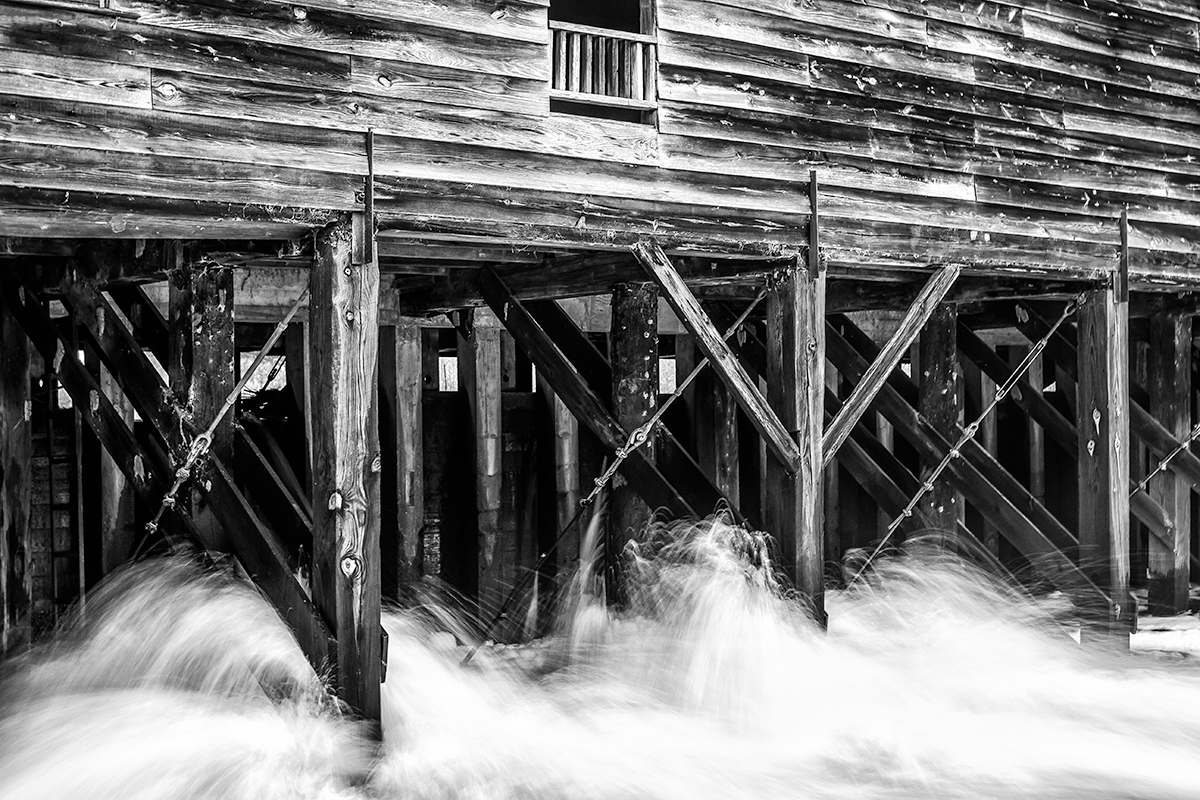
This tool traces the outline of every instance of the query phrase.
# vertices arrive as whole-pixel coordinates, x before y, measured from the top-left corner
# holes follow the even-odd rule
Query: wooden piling
[[[381,643],[380,623],[379,502],[381,461],[378,449],[376,396],[378,332],[377,325],[379,278],[377,262],[352,263],[352,225],[345,217],[316,233],[315,258],[310,277],[309,323],[311,347],[314,454],[314,541],[312,587],[313,601],[337,636],[337,683],[340,696],[367,719],[378,720],[380,713]]]
[[[616,286],[613,293],[611,326],[612,406],[617,422],[626,430],[632,432],[647,421],[657,408],[659,375],[658,366],[658,292],[653,283],[623,283]],[[640,537],[649,521],[653,510],[639,496],[637,491],[618,476],[614,481],[611,494],[610,531],[608,552],[610,568],[616,568],[624,543]],[[648,460],[653,464],[655,447],[652,441],[640,448]]]
[[[1190,483],[1179,473],[1168,470],[1151,480],[1150,494],[1166,511],[1172,524],[1167,533],[1173,546],[1166,547],[1153,536],[1149,537],[1149,585],[1148,600],[1150,613],[1168,615],[1187,611],[1191,525]],[[1151,318],[1149,360],[1150,411],[1177,439],[1184,440],[1191,432],[1191,367],[1192,317],[1158,314]],[[1152,459],[1151,470],[1157,464]]]
[[[951,441],[956,440],[959,420],[957,352],[956,345],[957,309],[953,303],[939,303],[933,310],[919,337],[919,375],[913,374],[919,385],[918,411],[942,436]],[[926,493],[922,503],[930,525],[936,531],[947,533],[956,531],[962,505],[962,497],[947,480],[934,481],[932,490]],[[920,477],[925,480],[935,465],[926,463],[922,465]]]
[[[381,565],[381,569],[394,576],[396,596],[402,598],[420,576],[419,541],[424,518],[422,330],[411,320],[402,320],[398,324],[381,327],[379,360],[380,386],[383,393],[382,401],[390,410],[390,440],[380,445],[394,450],[395,468],[393,485],[383,490],[394,492],[397,512],[396,539],[383,548],[392,563]]]
[[[236,384],[234,329],[234,285],[232,269],[207,263],[190,263],[181,252],[180,259],[169,280],[169,333],[167,370],[171,392],[190,416],[190,430],[175,429],[172,433],[175,438],[170,444],[179,459],[185,455],[193,437],[208,428]],[[234,413],[230,412],[221,419],[213,432],[209,452],[226,464],[233,463]],[[225,552],[232,548],[212,516],[200,502],[198,495],[187,503],[196,525],[206,533],[206,539]],[[194,476],[197,484],[208,481],[203,461]]]
[[[475,452],[475,491],[478,533],[477,579],[479,608],[487,621],[498,611],[515,577],[512,565],[505,557],[509,548],[504,547],[500,520],[502,480],[501,430],[502,426],[501,333],[496,317],[486,309],[474,313],[467,337],[460,328],[458,346],[459,388],[466,393],[474,432]]]
[[[1080,565],[1084,572],[1111,597],[1107,617],[1113,631],[1127,630],[1134,622],[1135,610],[1129,597],[1129,450],[1128,302],[1113,286],[1088,291],[1079,309],[1078,338],[1079,521]]]
[[[799,469],[791,473],[775,459],[768,459],[764,515],[767,528],[780,542],[782,563],[798,589],[809,598],[815,618],[824,625],[824,534],[822,514],[823,475],[822,432],[824,417],[825,355],[824,319],[825,273],[797,264],[782,273],[767,295],[767,378],[768,400],[801,453]]]
[[[12,652],[28,643],[30,638],[30,600],[32,596],[32,573],[27,567],[31,546],[29,537],[32,496],[32,454],[30,349],[29,342],[14,313],[0,296],[0,438],[0,655]]]

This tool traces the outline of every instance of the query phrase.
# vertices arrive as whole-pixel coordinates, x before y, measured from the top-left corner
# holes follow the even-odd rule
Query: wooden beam
[[[768,462],[766,478],[768,491],[764,511],[765,525],[781,544],[783,566],[799,590],[809,598],[816,621],[824,625],[824,530],[821,507],[823,466],[821,433],[824,411],[825,354],[824,341],[824,272],[797,265],[779,276],[767,296],[767,388],[770,400],[799,456],[795,471],[788,471],[783,463]]]
[[[459,389],[466,393],[473,429],[475,467],[474,474],[478,544],[477,595],[480,611],[484,618],[489,618],[500,610],[506,592],[515,581],[515,567],[509,555],[509,543],[502,541],[501,521],[502,459],[501,440],[502,416],[500,330],[494,316],[485,310],[474,315],[466,337],[460,329],[458,345]]]
[[[893,338],[886,343],[864,379],[858,383],[844,405],[841,412],[824,434],[823,449],[825,463],[829,463],[854,425],[870,405],[875,395],[913,343],[925,323],[949,290],[958,276],[960,269],[957,265],[948,265],[937,272],[931,277],[906,314]]]
[[[1149,403],[1149,396],[1143,387],[1130,384],[1129,390],[1128,419],[1131,433],[1146,444],[1157,458],[1161,458],[1175,450],[1180,443],[1146,408]],[[1078,381],[1078,352],[1072,332],[1063,327],[1048,342],[1046,352],[1063,373],[1073,381]],[[1032,306],[1022,303],[1018,305],[1017,325],[1031,340],[1036,341],[1043,337],[1050,327],[1050,323]],[[1171,463],[1172,469],[1184,475],[1195,491],[1200,485],[1200,458],[1185,448]]]
[[[397,511],[396,541],[387,545],[384,550],[393,562],[385,566],[387,571],[395,575],[397,597],[406,597],[420,577],[419,548],[421,531],[424,525],[424,497],[422,337],[422,329],[411,321],[399,325],[382,327],[379,364],[382,400],[391,410],[391,434],[394,438],[385,445],[395,451],[395,486],[388,489],[395,492]]]
[[[657,407],[659,377],[657,320],[658,314],[658,292],[652,283],[622,283],[614,287],[611,318],[610,343],[612,379],[611,392],[613,413],[621,427],[631,431],[640,428],[653,414]],[[623,549],[626,543],[643,539],[651,517],[651,509],[642,502],[635,488],[615,480],[610,497],[608,561],[608,575],[620,576],[623,571]],[[649,462],[655,462],[655,443],[653,439],[642,447]],[[614,587],[618,598],[623,598],[623,587],[619,579]]]
[[[1075,454],[1079,449],[1079,440],[1075,425],[1037,391],[1024,379],[1019,379],[1009,395],[1030,418],[1031,424],[1036,424],[1069,454]],[[972,331],[960,322],[958,328],[958,346],[963,355],[976,364],[993,383],[1005,383],[1012,376],[1012,369]],[[1144,490],[1131,496],[1131,513],[1149,529],[1160,541],[1167,540],[1170,526],[1166,513]]]
[[[231,268],[184,262],[173,271],[169,283],[169,340],[167,368],[172,395],[185,411],[184,426],[174,424],[169,444],[178,458],[185,453],[193,435],[208,428],[236,384],[234,330],[234,288],[233,273]],[[208,452],[225,463],[233,463],[234,417],[230,412],[220,419],[213,433]],[[218,550],[229,551],[232,545],[224,540],[207,508],[192,503],[186,498],[179,498],[190,511],[198,527],[205,530],[206,541],[216,543]],[[202,462],[197,465],[195,478],[199,484],[207,480]]]
[[[309,313],[313,391],[314,503],[313,601],[337,636],[337,686],[343,699],[369,720],[380,719],[381,652],[379,533],[380,456],[378,451],[376,398],[378,330],[377,323],[379,274],[375,261],[352,265],[352,224],[345,216],[315,235],[316,258],[310,278],[311,295]]]
[[[945,477],[952,479],[970,502],[991,518],[1010,542],[1029,560],[1036,571],[1056,585],[1092,602],[1101,594],[1096,586],[1047,535],[1039,524],[1026,516],[1024,508],[993,485],[981,470],[975,458],[965,457],[951,460]],[[921,418],[898,387],[884,382],[871,405],[885,415],[898,433],[913,445],[923,460],[940,461],[949,451],[952,444]],[[862,379],[869,367],[869,362],[831,325],[827,325],[827,349],[830,359],[848,380]]]
[[[1149,609],[1151,614],[1170,615],[1186,611],[1188,602],[1190,541],[1192,525],[1190,492],[1187,480],[1169,469],[1151,480],[1150,494],[1166,511],[1171,524],[1169,545],[1165,547],[1152,536],[1149,545]],[[1183,440],[1189,436],[1191,428],[1191,373],[1192,317],[1158,314],[1151,318],[1149,370],[1150,411],[1176,439]]]
[[[557,396],[543,376],[539,374],[537,380],[537,388],[550,412],[550,428],[554,453],[555,531],[557,536],[561,536],[556,553],[557,574],[556,582],[559,587],[565,587],[578,566],[581,525],[568,528],[579,509],[579,445],[578,422],[564,402]]]
[[[488,304],[513,335],[517,343],[533,362],[539,375],[543,375],[555,393],[571,410],[579,422],[587,426],[606,448],[614,452],[626,444],[629,434],[613,417],[604,404],[562,352],[535,320],[521,301],[513,295],[493,271],[484,268],[480,276],[479,291]],[[696,516],[696,511],[648,459],[639,447],[622,465],[621,472],[652,509],[664,508],[673,517]]]
[[[795,442],[715,327],[680,275],[673,267],[663,250],[651,241],[641,240],[630,249],[655,281],[687,329],[696,339],[696,343],[710,360],[712,367],[733,394],[751,422],[767,444],[773,455],[792,473],[801,468],[801,454]]]
[[[735,506],[739,505],[740,491],[738,424],[738,405],[728,387],[707,370],[696,378],[693,404],[693,418],[696,460],[721,493]],[[683,380],[688,373],[678,371],[678,352],[677,348],[677,380]]]
[[[612,371],[607,359],[592,343],[557,301],[536,300],[525,303],[525,307],[597,396],[605,396],[612,390]],[[715,486],[685,448],[665,426],[660,426],[657,437],[659,459],[656,466],[690,506],[707,515],[723,504],[729,507],[735,520],[740,521],[744,519],[737,504]]]
[[[1078,424],[1080,566],[1093,580],[1110,594],[1110,606],[1095,610],[1105,613],[1113,630],[1127,630],[1134,625],[1136,610],[1129,597],[1129,452],[1127,302],[1119,301],[1116,287],[1088,291],[1079,309]]]
[[[919,376],[914,374],[919,386],[918,411],[947,440],[956,440],[959,416],[956,335],[957,309],[953,304],[939,303],[933,310],[920,334],[919,345]],[[923,499],[927,515],[936,531],[952,531],[956,529],[962,507],[962,497],[949,483],[938,481]],[[921,478],[925,481],[935,465],[927,463],[922,465]]]
[[[978,472],[990,486],[1004,496],[1006,502],[1019,509],[1052,543],[1069,557],[1074,557],[1077,551],[1077,540],[1070,531],[1041,504],[1035,501],[1026,487],[1022,486],[1009,472],[974,439],[967,439],[961,450],[961,459],[970,462],[972,468]],[[863,357],[871,359],[877,357],[878,349],[872,340],[860,331],[849,320],[842,320],[842,334],[858,351]],[[918,403],[919,389],[911,379],[897,370],[889,377],[888,382],[913,407]],[[956,441],[962,436],[962,429],[956,425],[953,436],[947,441]]]
[[[29,644],[31,635],[30,602],[33,593],[32,572],[27,566],[31,554],[30,523],[33,483],[33,457],[31,420],[31,363],[29,339],[19,323],[16,310],[10,307],[5,297],[0,297],[0,430],[4,433],[0,437],[0,658]]]

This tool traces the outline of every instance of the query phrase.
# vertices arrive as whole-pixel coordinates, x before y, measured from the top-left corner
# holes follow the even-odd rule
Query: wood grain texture
[[[1129,593],[1129,399],[1127,302],[1117,302],[1116,292],[1112,288],[1089,291],[1079,310],[1079,356],[1078,360],[1079,502],[1080,565],[1098,585],[1105,587],[1111,596],[1111,605],[1101,610],[1114,632],[1128,631],[1135,623],[1135,613]]]
[[[1176,472],[1169,470],[1153,479],[1149,494],[1165,510],[1169,525],[1167,546],[1155,539],[1149,541],[1149,588],[1148,601],[1151,614],[1174,615],[1187,609],[1190,561],[1191,504],[1189,480]],[[1191,363],[1192,318],[1159,314],[1151,318],[1149,358],[1149,376],[1150,412],[1181,442],[1191,433],[1192,374]]]
[[[840,447],[887,380],[952,286],[960,273],[958,266],[951,265],[943,268],[930,278],[904,316],[896,332],[887,343],[845,402],[837,417],[824,434],[823,452],[824,466],[830,463]]]
[[[713,368],[732,393],[773,454],[791,473],[801,468],[801,454],[791,436],[788,427],[775,413],[694,296],[660,247],[649,240],[633,245],[632,252],[656,284],[709,360]]]
[[[6,434],[0,441],[0,470],[3,474],[0,484],[0,655],[14,652],[30,642],[29,606],[32,595],[32,572],[26,568],[31,549],[29,530],[33,485],[33,458],[31,414],[30,347],[28,338],[4,298],[0,298],[0,372],[6,378],[0,385],[0,425]]]
[[[337,638],[337,685],[342,698],[369,720],[378,720],[381,675],[379,502],[380,480],[376,401],[379,273],[376,263],[351,264],[351,225],[348,217],[322,230],[315,242],[316,255],[310,279],[310,345],[313,380],[314,503],[313,600]]]
[[[0,49],[0,91],[11,94],[35,97],[52,97],[79,102],[140,108],[150,108],[149,69],[130,67],[102,61]]]
[[[337,54],[401,60],[425,65],[543,80],[550,78],[544,44],[497,38],[493,35],[403,21],[356,17],[341,12],[305,7],[299,15],[290,4],[250,0],[203,0],[184,3],[173,0],[117,0],[112,7],[137,13],[141,24]]]

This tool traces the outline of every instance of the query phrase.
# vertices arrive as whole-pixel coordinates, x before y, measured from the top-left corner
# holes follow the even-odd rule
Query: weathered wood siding
[[[546,0],[318,0],[301,5],[270,0],[112,0],[111,7],[0,1],[0,236],[292,236],[327,221],[332,212],[362,208],[367,129],[375,131],[376,208],[385,232],[616,247],[652,231],[673,251],[770,254],[803,245],[809,170],[820,172],[823,242],[835,265],[901,267],[960,261],[975,267],[1091,274],[1117,265],[1119,209],[1129,205],[1134,280],[1188,278],[1200,252],[1200,10],[1194,2],[1058,0],[657,0],[660,72],[657,126],[549,113],[550,57]]]

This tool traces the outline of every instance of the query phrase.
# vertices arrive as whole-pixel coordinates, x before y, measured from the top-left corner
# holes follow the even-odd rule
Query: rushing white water
[[[172,560],[141,565],[90,600],[86,620],[64,631],[52,645],[9,666],[0,687],[0,798],[205,797],[565,798],[687,798],[1200,798],[1200,674],[1190,661],[1081,649],[1041,606],[945,556],[927,553],[879,563],[870,579],[829,598],[830,630],[824,634],[774,582],[761,538],[710,519],[698,525],[655,531],[634,562],[628,610],[616,619],[604,607],[595,576],[584,573],[568,593],[556,635],[521,648],[484,647],[463,667],[470,627],[440,608],[387,616],[390,667],[384,689],[384,747],[375,751],[326,696],[281,622],[252,589]]]

